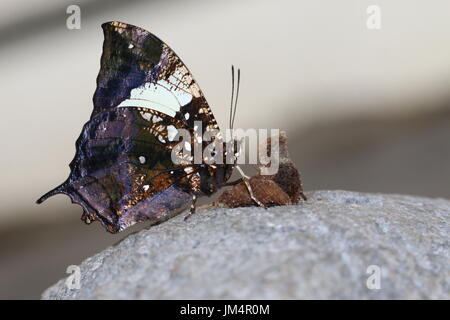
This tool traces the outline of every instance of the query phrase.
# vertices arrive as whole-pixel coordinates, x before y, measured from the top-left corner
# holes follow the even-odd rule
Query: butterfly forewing
[[[97,88],[94,95],[94,108],[93,115],[102,111],[120,106],[137,106],[155,109],[184,122],[193,128],[194,121],[202,121],[209,129],[218,128],[216,121],[204,96],[189,70],[171,48],[151,33],[141,28],[119,22],[110,22],[102,25],[105,37],[101,62],[101,68],[97,80]]]

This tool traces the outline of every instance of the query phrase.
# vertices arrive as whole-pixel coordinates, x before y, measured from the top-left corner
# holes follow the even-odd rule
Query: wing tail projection
[[[49,198],[57,194],[65,193],[65,183],[62,184],[51,190],[46,193],[37,200],[36,201],[37,204],[41,204],[42,203]]]

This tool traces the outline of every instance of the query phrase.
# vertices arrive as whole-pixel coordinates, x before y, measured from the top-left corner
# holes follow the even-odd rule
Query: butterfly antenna
[[[236,113],[238,98],[239,94],[240,82],[240,69],[238,69],[237,83],[237,87],[236,96],[235,102],[233,115],[231,123],[231,128],[235,127],[234,126],[234,122]]]
[[[229,127],[232,128],[232,118],[234,94],[234,67],[232,64],[231,68],[232,76],[232,90],[231,97],[230,110],[229,123]]]

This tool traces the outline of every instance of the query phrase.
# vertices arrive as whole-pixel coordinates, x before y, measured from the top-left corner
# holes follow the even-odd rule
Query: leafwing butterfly
[[[104,40],[101,66],[97,79],[97,87],[93,97],[94,108],[76,143],[76,154],[70,165],[71,172],[67,180],[38,199],[37,204],[56,194],[66,194],[76,203],[83,207],[82,220],[88,224],[99,220],[108,232],[116,233],[140,221],[149,220],[153,223],[163,221],[177,214],[192,201],[191,214],[195,211],[195,202],[198,195],[210,195],[222,186],[232,184],[227,183],[235,166],[231,164],[174,164],[171,158],[171,151],[178,142],[172,139],[179,128],[194,132],[194,122],[201,121],[203,133],[207,130],[220,129],[204,96],[189,70],[170,47],[150,32],[132,25],[114,21],[103,24]],[[230,106],[233,110],[233,98]]]

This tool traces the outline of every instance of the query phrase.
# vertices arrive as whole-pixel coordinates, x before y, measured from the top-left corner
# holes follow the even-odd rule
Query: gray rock
[[[343,191],[316,191],[308,194],[309,201],[295,206],[276,207],[265,210],[260,208],[215,209],[199,212],[187,221],[183,221],[183,214],[161,224],[131,235],[118,244],[84,261],[81,265],[81,289],[69,289],[63,279],[43,293],[43,299],[450,299],[449,229],[450,201],[398,195],[368,194]],[[376,285],[376,272],[367,267],[374,265],[380,268],[380,289],[369,289],[366,281]]]

